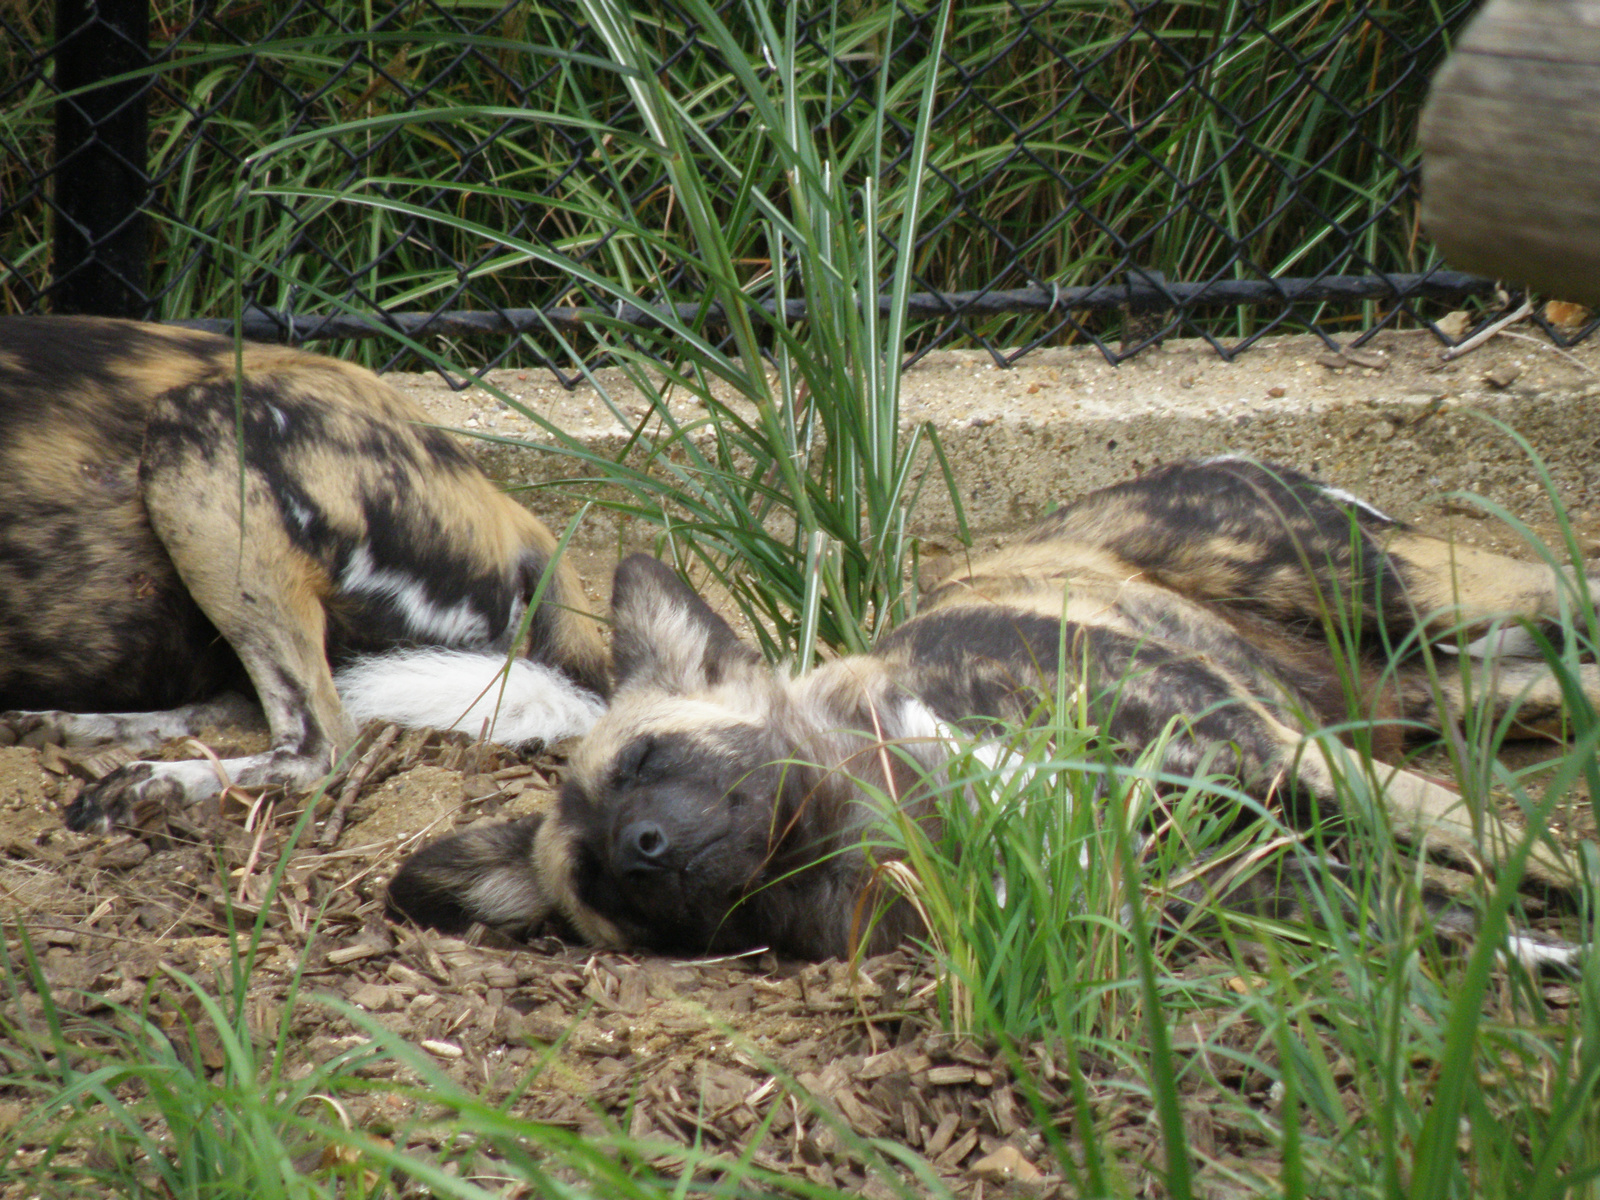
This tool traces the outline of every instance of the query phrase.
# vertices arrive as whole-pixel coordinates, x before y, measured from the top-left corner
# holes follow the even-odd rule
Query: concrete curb
[[[1498,536],[1477,536],[1492,526],[1446,495],[1462,489],[1481,494],[1550,537],[1556,525],[1526,454],[1482,413],[1515,429],[1544,460],[1579,533],[1600,550],[1596,469],[1600,462],[1600,344],[1560,351],[1541,335],[1503,334],[1473,353],[1446,363],[1429,333],[1383,333],[1359,350],[1341,356],[1311,336],[1270,339],[1226,363],[1203,341],[1173,341],[1116,368],[1090,347],[1033,352],[1016,369],[998,369],[982,351],[931,354],[903,377],[903,418],[934,423],[955,468],[969,524],[981,540],[993,541],[1067,499],[1171,459],[1237,452],[1309,470],[1408,521],[1460,520],[1465,540],[1495,542]],[[588,385],[569,392],[538,371],[501,371],[492,381],[600,454],[620,454],[627,434]],[[540,486],[530,502],[554,525],[575,511],[589,485],[544,489],[582,475],[577,463],[549,453],[473,439],[468,441],[493,476],[509,484]],[[394,375],[389,378],[451,428],[545,442],[532,425],[480,388],[453,393],[435,376]],[[597,512],[587,522],[581,539],[590,549],[640,543],[646,535]],[[940,498],[917,512],[916,529],[937,542],[954,528],[950,506]],[[623,412],[640,418],[648,407],[617,371],[599,377]]]

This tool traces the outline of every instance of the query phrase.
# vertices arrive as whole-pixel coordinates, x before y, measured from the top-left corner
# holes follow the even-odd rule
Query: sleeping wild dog
[[[1547,569],[1418,534],[1351,496],[1292,471],[1228,459],[1170,465],[1077,500],[1008,548],[970,563],[924,596],[920,613],[865,654],[838,659],[798,677],[767,664],[664,565],[641,555],[623,561],[613,583],[614,683],[610,708],[576,748],[554,813],[466,831],[430,844],[404,864],[390,885],[391,910],[456,933],[476,922],[518,933],[553,915],[592,943],[681,953],[730,952],[760,946],[811,959],[849,953],[874,868],[861,843],[883,814],[870,797],[888,795],[929,825],[937,819],[923,777],[949,756],[951,731],[983,732],[1031,718],[1067,671],[1093,725],[1125,752],[1151,746],[1176,719],[1161,767],[1175,775],[1228,774],[1260,798],[1281,794],[1301,816],[1337,804],[1336,773],[1361,771],[1339,744],[1312,732],[1351,715],[1331,640],[1353,630],[1361,705],[1382,755],[1393,755],[1404,729],[1439,729],[1470,688],[1490,689],[1496,719],[1509,713],[1526,733],[1558,735],[1562,719],[1561,689],[1536,659],[1523,620],[1553,632],[1572,582]],[[1493,819],[1476,831],[1456,792],[1416,773],[1376,767],[1395,826],[1469,862],[1501,853],[1521,836]],[[882,913],[866,946],[875,952],[920,928],[904,900]],[[1559,887],[1573,882],[1559,854],[1541,842],[1529,864],[1529,878]],[[1434,638],[1470,652],[1430,672],[1422,644]],[[1596,667],[1582,666],[1584,690],[1600,699]]]
[[[542,523],[496,487],[425,413],[367,370],[287,348],[247,344],[182,329],[101,319],[0,318],[0,710],[0,727],[75,744],[122,740],[147,746],[252,711],[231,689],[252,691],[270,733],[270,751],[221,763],[232,784],[307,787],[329,771],[370,716],[481,732],[488,712],[499,712],[495,735],[512,742],[568,737],[593,722],[605,685],[603,640],[569,568],[551,562],[557,543]],[[108,828],[144,805],[215,797],[223,785],[212,762],[129,763],[80,793],[66,815],[72,828]],[[524,610],[549,573],[510,676],[511,696],[492,686],[523,628]]]

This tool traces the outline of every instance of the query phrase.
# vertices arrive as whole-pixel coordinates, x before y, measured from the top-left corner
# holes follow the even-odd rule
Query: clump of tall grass
[[[1419,872],[1383,828],[1347,827],[1343,846],[1364,864],[1366,881],[1354,890],[1306,838],[1220,780],[1162,778],[1156,748],[1132,764],[1109,763],[1072,720],[1018,730],[998,764],[992,747],[951,764],[941,837],[931,843],[909,822],[891,840],[911,870],[908,888],[927,921],[947,1021],[978,1042],[1008,1046],[1025,1093],[1046,1049],[1073,1084],[1066,1108],[1040,1103],[1041,1125],[1071,1131],[1056,1147],[1058,1168],[1089,1194],[1116,1194],[1149,1164],[1121,1163],[1102,1123],[1120,1103],[1145,1109],[1161,1132],[1161,1178],[1172,1196],[1205,1194],[1199,1180],[1219,1167],[1195,1148],[1192,1128],[1246,1130],[1266,1147],[1251,1154],[1238,1194],[1375,1194],[1564,1195],[1591,1177],[1600,1094],[1600,1050],[1592,1049],[1600,970],[1591,960],[1560,988],[1561,1009],[1516,964],[1502,960],[1507,915],[1521,913],[1515,868],[1469,900],[1485,914],[1483,940],[1471,951],[1445,952],[1435,938]],[[1189,890],[1197,865],[1290,876],[1303,896],[1303,916],[1290,920],[1218,909]],[[1533,812],[1550,811],[1551,797],[1521,792]]]
[[[733,81],[764,134],[759,153],[735,160],[724,152],[722,130],[700,123],[695,97],[682,94],[654,52],[649,25],[605,0],[590,0],[584,7],[647,129],[597,152],[601,169],[648,154],[669,182],[673,208],[693,239],[698,312],[660,309],[658,326],[597,319],[593,332],[652,405],[642,420],[625,413],[590,376],[614,416],[634,430],[626,453],[616,462],[597,455],[532,410],[506,398],[551,435],[554,451],[578,458],[611,490],[597,501],[657,526],[661,548],[682,566],[697,561],[740,603],[769,652],[808,655],[817,643],[863,650],[876,630],[909,616],[913,599],[907,585],[917,550],[907,520],[930,481],[960,509],[951,472],[930,426],[904,427],[900,415],[900,361],[906,339],[912,259],[879,260],[880,245],[914,243],[924,214],[916,186],[890,207],[872,182],[891,162],[888,75],[880,74],[876,122],[838,141],[817,126],[826,105],[811,94],[795,55],[797,13],[789,8],[782,27],[760,6],[747,11],[760,34],[765,60],[751,62],[711,4],[689,0],[702,35],[732,62]],[[395,199],[378,180],[373,188],[340,193],[284,186],[262,188],[269,195],[386,212],[443,225],[497,247],[500,261],[560,262],[540,243]],[[573,273],[591,292],[621,303],[674,292],[670,256],[623,261],[613,250],[613,274],[582,266]],[[919,179],[932,138],[934,70],[925,69],[904,81],[922,95],[907,168]],[[645,214],[617,214],[611,244],[665,247]],[[263,167],[324,136],[321,131],[286,140],[261,154]],[[807,320],[795,326],[781,317],[792,287],[807,300]],[[741,248],[759,244],[761,263],[784,265],[754,279]],[[577,214],[583,202],[567,198],[551,206]],[[878,295],[886,272],[891,281],[886,303]]]
[[[1067,693],[1034,725],[962,752],[930,786],[941,791],[943,830],[932,841],[911,821],[892,825],[891,849],[910,866],[908,887],[927,923],[947,1020],[972,1036],[1014,1047],[1016,1069],[1026,1080],[1044,1043],[1072,1077],[1073,1136],[1058,1147],[1062,1169],[1094,1195],[1131,1186],[1103,1139],[1082,1062],[1114,1063],[1123,1088],[1154,1115],[1164,1135],[1164,1181],[1173,1196],[1199,1194],[1201,1173],[1228,1173],[1193,1146],[1194,1125],[1244,1130],[1271,1146],[1266,1177],[1228,1179],[1241,1194],[1553,1197],[1591,1192],[1600,1176],[1600,963],[1590,954],[1558,982],[1533,979],[1508,952],[1508,930],[1529,921],[1519,890],[1523,863],[1558,813],[1572,826],[1572,791],[1584,783],[1593,797],[1600,728],[1579,684],[1594,652],[1594,605],[1583,577],[1583,557],[1556,503],[1562,546],[1552,551],[1522,528],[1537,556],[1571,571],[1561,634],[1541,642],[1545,660],[1569,698],[1570,741],[1534,767],[1509,768],[1500,759],[1515,722],[1492,717],[1483,696],[1439,742],[1468,804],[1519,812],[1529,831],[1493,876],[1467,884],[1460,903],[1477,911],[1480,933],[1468,947],[1444,948],[1425,892],[1435,884],[1371,807],[1360,770],[1349,774],[1338,853],[1361,866],[1354,878],[1329,866],[1325,830],[1298,831],[1225,780],[1163,778],[1158,744],[1133,761],[1111,762]],[[1215,874],[1221,863],[1294,879],[1305,917],[1289,923],[1195,899],[1196,864]],[[1589,891],[1600,861],[1588,844],[1570,852],[1585,883],[1561,931],[1571,942],[1593,946],[1597,933]],[[1476,671],[1468,655],[1439,655],[1440,670]]]

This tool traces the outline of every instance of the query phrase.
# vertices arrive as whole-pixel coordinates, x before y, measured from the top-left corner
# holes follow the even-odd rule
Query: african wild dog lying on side
[[[426,414],[368,371],[287,348],[247,345],[192,331],[98,319],[0,318],[0,709],[55,710],[4,713],[0,725],[76,743],[130,740],[148,745],[250,709],[244,700],[217,699],[231,688],[253,689],[265,714],[272,750],[222,764],[234,783],[310,786],[355,738],[358,718],[380,716],[448,727],[496,677],[557,545],[544,525],[492,484],[447,434],[428,427]],[[599,711],[604,684],[604,644],[569,568],[558,566],[544,592],[496,732],[505,740],[550,739],[582,731]],[[81,793],[67,815],[73,828],[106,828],[139,803],[214,797],[221,786],[211,762],[131,763]],[[343,665],[340,700],[329,663]],[[462,726],[480,732],[482,709]]]
[[[518,931],[555,914],[593,943],[691,953],[767,946],[804,958],[846,954],[871,868],[860,842],[877,814],[858,779],[927,817],[930,806],[907,759],[933,769],[948,756],[950,726],[984,729],[985,718],[1026,721],[1064,668],[1085,691],[1090,719],[1125,748],[1148,746],[1175,717],[1188,722],[1164,753],[1167,771],[1230,773],[1261,797],[1285,785],[1306,808],[1332,803],[1340,747],[1305,731],[1350,715],[1328,638],[1335,625],[1359,631],[1364,702],[1380,743],[1395,749],[1397,722],[1438,728],[1437,686],[1448,702],[1461,702],[1461,672],[1446,664],[1432,681],[1415,637],[1479,638],[1471,652],[1494,660],[1476,674],[1528,732],[1556,732],[1561,718],[1560,690],[1538,662],[1514,657],[1528,639],[1491,623],[1509,614],[1543,622],[1558,615],[1563,584],[1549,570],[1413,533],[1364,503],[1299,474],[1232,459],[1172,465],[1088,496],[1047,519],[1023,540],[952,575],[924,599],[921,614],[884,639],[872,654],[838,659],[796,679],[766,663],[663,565],[640,556],[621,563],[614,584],[614,688],[610,708],[575,750],[556,812],[440,839],[406,862],[390,885],[391,907],[423,923],[458,932],[474,921]],[[1381,770],[1395,823],[1468,858],[1515,844],[1516,834],[1495,824],[1476,839],[1454,791],[1415,774]],[[870,948],[881,948],[918,927],[910,906],[901,901],[876,925]],[[1558,885],[1572,882],[1558,856],[1545,848],[1529,864],[1532,877]],[[1583,666],[1584,688],[1600,699],[1596,668]]]

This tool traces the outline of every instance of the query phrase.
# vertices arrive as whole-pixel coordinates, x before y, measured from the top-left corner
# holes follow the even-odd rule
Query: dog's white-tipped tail
[[[490,739],[509,746],[547,745],[586,733],[605,708],[603,700],[546,664],[519,658],[508,661],[502,655],[419,647],[360,658],[336,672],[336,685],[349,715],[359,723],[380,718],[407,727],[426,727],[460,731],[476,737],[487,729]]]

